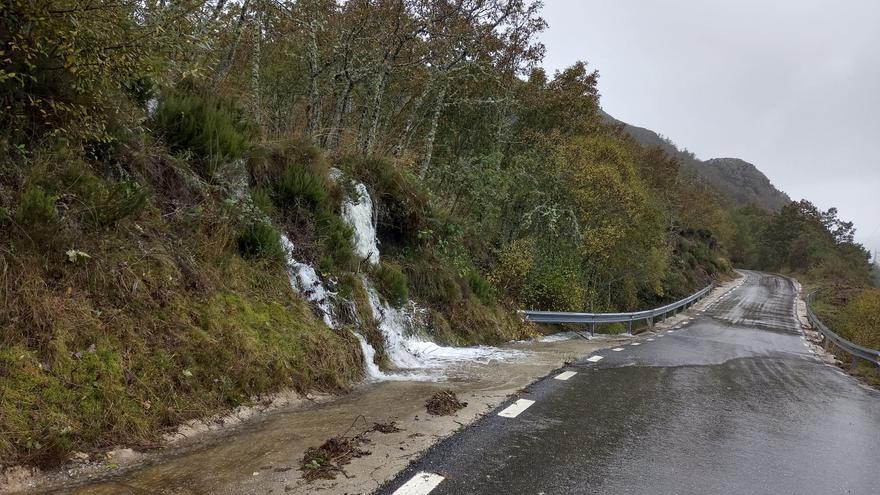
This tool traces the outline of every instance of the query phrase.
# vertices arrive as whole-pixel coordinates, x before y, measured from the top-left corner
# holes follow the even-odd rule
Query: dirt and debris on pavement
[[[389,434],[399,432],[404,430],[399,428],[394,420],[387,423],[375,423],[369,431],[376,431],[385,434]]]
[[[359,448],[367,440],[361,435],[356,435],[352,437],[333,437],[324,442],[321,446],[309,448],[304,454],[301,464],[304,479],[311,481],[319,479],[335,479],[337,473],[343,472],[342,467],[350,462],[354,458],[370,455],[369,451]]]
[[[459,400],[454,392],[448,389],[437,393],[427,400],[425,405],[428,413],[432,415],[441,416],[446,416],[454,414],[467,406],[467,402],[463,402]]]

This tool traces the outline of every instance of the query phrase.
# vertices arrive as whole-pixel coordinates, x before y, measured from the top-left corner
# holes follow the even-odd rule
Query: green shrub
[[[586,291],[583,280],[583,275],[577,263],[577,258],[573,256],[566,256],[567,252],[547,256],[534,265],[527,281],[521,303],[530,308],[539,308],[554,311],[583,311],[586,300]]]
[[[312,208],[317,208],[324,204],[327,198],[327,185],[325,179],[304,166],[296,164],[291,164],[286,169],[277,185],[278,192],[281,200],[286,203],[295,203],[300,202],[305,204]]]
[[[409,284],[412,293],[418,300],[439,308],[447,308],[459,303],[465,295],[463,292],[460,278],[453,267],[438,261],[429,259],[424,257],[406,264],[404,268]]]
[[[397,265],[383,261],[376,266],[373,272],[378,287],[380,291],[393,306],[399,306],[405,302],[408,298],[408,285],[406,276]]]
[[[353,270],[357,268],[357,260],[352,245],[352,229],[337,215],[331,211],[322,210],[317,213],[316,223],[322,255],[320,270],[328,272],[336,270],[340,271]]]
[[[108,227],[126,218],[139,214],[147,204],[147,195],[139,184],[128,181],[111,182],[100,179],[83,168],[76,166],[72,166],[65,171],[62,178],[65,187],[75,198],[70,208],[79,212],[84,223],[90,226],[98,228]]]
[[[863,346],[876,349],[880,347],[880,289],[871,289],[860,290],[846,305],[842,310],[838,318],[840,328],[832,328],[846,338]]]
[[[248,157],[248,167],[253,184],[263,187],[270,187],[277,184],[291,164],[297,164],[314,171],[319,175],[326,175],[328,167],[320,150],[309,142],[292,139],[268,142],[253,148]]]
[[[468,272],[466,278],[471,291],[479,300],[485,304],[490,304],[493,300],[495,296],[495,291],[493,286],[488,280],[475,270],[473,270]]]
[[[281,244],[279,232],[270,225],[262,223],[256,223],[247,227],[238,237],[238,246],[240,254],[244,257],[249,258],[261,258],[273,261],[281,261],[285,259],[285,253]]]
[[[19,225],[28,230],[43,227],[51,227],[58,221],[58,214],[56,206],[57,197],[48,193],[40,186],[28,186],[21,194],[19,198],[19,204],[15,214],[15,220]]]
[[[264,188],[256,188],[251,191],[251,195],[254,205],[265,215],[271,218],[275,215],[277,210],[273,202],[270,194],[268,190]]]
[[[204,159],[201,170],[208,178],[216,172],[218,162],[234,160],[240,157],[249,149],[256,134],[254,126],[244,118],[244,112],[232,103],[212,96],[181,90],[174,90],[163,94],[153,120],[153,125],[172,149],[189,151],[198,157]]]

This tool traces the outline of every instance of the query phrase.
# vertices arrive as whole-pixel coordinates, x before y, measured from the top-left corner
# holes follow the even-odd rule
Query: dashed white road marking
[[[803,342],[803,345],[808,348],[809,348],[809,344],[805,342]]]
[[[419,472],[403,485],[394,492],[393,495],[427,495],[443,481],[445,478],[437,474],[424,472]]]
[[[637,346],[642,345],[638,342],[634,342],[628,345],[634,346]]]
[[[514,418],[516,417],[536,402],[528,399],[518,399],[517,401],[500,412],[499,411],[498,416],[510,418]]]
[[[619,352],[624,350],[625,349],[621,347],[617,347],[617,348],[610,349],[615,352]]]
[[[566,371],[559,374],[554,377],[557,380],[563,380],[563,381],[567,380],[577,374],[577,372],[571,371]]]
[[[593,356],[587,359],[587,361],[595,363],[603,359],[603,356],[600,356],[596,355],[598,356]]]
[[[654,338],[649,338],[645,340],[649,341],[648,342],[654,341]]]

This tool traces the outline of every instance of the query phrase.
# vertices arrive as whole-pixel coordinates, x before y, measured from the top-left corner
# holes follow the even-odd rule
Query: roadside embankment
[[[390,381],[366,383],[345,396],[329,400],[307,401],[292,399],[289,406],[268,410],[244,420],[231,421],[232,427],[216,428],[224,421],[214,421],[210,427],[193,426],[166,450],[120,459],[116,457],[89,464],[89,469],[78,468],[75,462],[56,472],[26,479],[16,488],[44,492],[54,489],[79,495],[150,493],[162,489],[184,494],[207,493],[227,494],[248,493],[322,493],[333,494],[369,492],[389,479],[434,443],[469,425],[513,395],[564,364],[603,348],[614,347],[631,340],[632,336],[600,336],[590,339],[572,333],[528,341],[512,342],[503,346],[513,357],[487,362],[463,362],[444,371],[445,379],[438,381]],[[352,459],[335,478],[305,481],[299,464],[307,449],[321,445],[329,438],[362,434],[365,441],[359,448],[370,453]],[[452,390],[467,406],[450,416],[430,416],[425,409],[425,400],[441,390]],[[656,325],[655,330],[660,331],[683,323],[730,291],[739,281],[735,280],[721,285],[692,308]],[[374,426],[393,424],[387,434]],[[14,493],[10,486],[4,493]]]

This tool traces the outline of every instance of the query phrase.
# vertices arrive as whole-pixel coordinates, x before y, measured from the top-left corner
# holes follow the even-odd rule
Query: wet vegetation
[[[842,337],[864,347],[880,350],[880,289],[871,287],[860,287],[832,285],[823,288],[818,292],[812,306],[817,316],[833,331]],[[852,371],[876,387],[880,387],[880,369],[875,364],[863,361]],[[838,358],[848,362],[850,358],[846,352],[835,352]]]
[[[661,151],[641,147],[616,126],[601,124],[596,72],[582,62],[550,76],[539,67],[543,49],[535,37],[545,26],[536,3],[517,1],[414,2],[310,1],[292,2],[62,2],[64,9],[47,2],[10,0],[0,8],[0,206],[0,464],[59,465],[75,450],[94,451],[116,445],[155,446],[165,430],[186,420],[218,413],[280,389],[341,391],[363,377],[363,356],[351,329],[356,327],[375,348],[377,364],[389,364],[362,280],[365,274],[394,305],[411,299],[425,308],[434,340],[452,344],[497,343],[531,334],[514,312],[521,308],[604,311],[640,309],[686,295],[737,265],[831,276],[861,284],[867,269],[863,249],[852,241],[851,227],[801,201],[778,212],[732,208],[723,195],[679,170],[681,164]],[[330,177],[331,166],[366,184],[375,202],[382,263],[372,268],[354,254],[351,229],[339,216],[347,188]],[[280,235],[289,236],[297,259],[316,267],[351,308],[342,328],[333,330],[290,287]],[[340,463],[333,447],[305,464]]]

